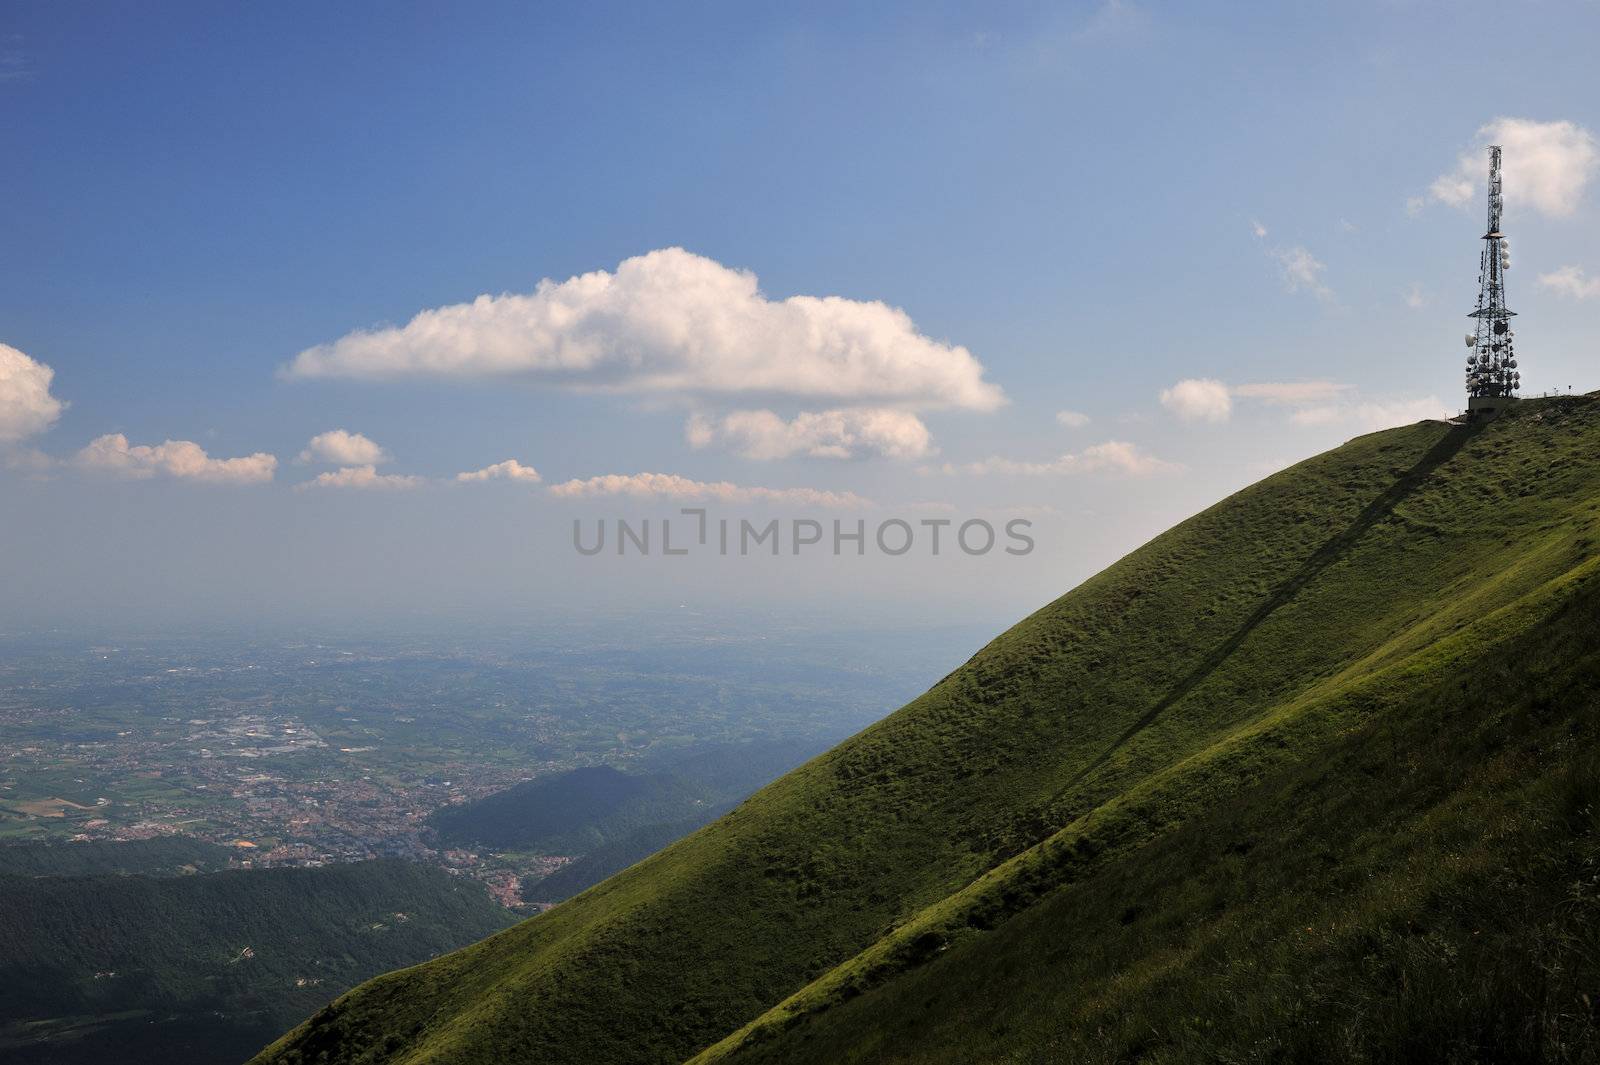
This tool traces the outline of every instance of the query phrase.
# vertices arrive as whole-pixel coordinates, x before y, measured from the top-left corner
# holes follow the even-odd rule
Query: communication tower
[[[1480,412],[1491,414],[1515,401],[1520,379],[1513,343],[1515,335],[1508,320],[1516,314],[1506,306],[1504,275],[1511,265],[1509,239],[1501,231],[1502,202],[1501,173],[1502,148],[1497,145],[1489,147],[1488,219],[1481,259],[1480,284],[1476,307],[1470,315],[1476,322],[1475,329],[1464,337],[1469,351],[1466,362],[1466,380],[1469,413]]]

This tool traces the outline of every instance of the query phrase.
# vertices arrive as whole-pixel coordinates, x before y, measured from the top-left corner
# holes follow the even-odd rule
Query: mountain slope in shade
[[[1163,989],[1179,1011],[1208,1002],[1198,987],[1264,986],[1238,1035],[1254,1052],[1297,1045],[1292,993],[1326,966],[1335,989],[1371,958],[1371,987],[1386,987],[1420,960],[1381,949],[1430,896],[1422,882],[1394,871],[1409,861],[1440,869],[1439,890],[1462,888],[1443,871],[1557,846],[1553,863],[1524,872],[1529,906],[1540,905],[1582,856],[1590,772],[1578,758],[1592,709],[1600,402],[1579,398],[1528,402],[1486,426],[1428,422],[1359,438],[1250,487],[1176,527],[1024,620],[905,708],[758,792],[725,817],[550,911],[461,952],[363,984],[265,1050],[261,1062],[654,1062],[767,1056],[769,1060],[1039,1058],[1085,1046],[1105,1056],[1202,1056],[1222,1038],[1153,1005]],[[1376,898],[1341,910],[1317,891],[1357,869]],[[1517,819],[1512,770],[1521,767],[1529,803],[1548,796],[1563,813]],[[1272,937],[1327,920],[1321,954]],[[1530,945],[1521,957],[1569,964],[1581,943]],[[1336,1031],[1377,1031],[1378,1057],[1401,1058],[1393,1040],[1352,1014]],[[1330,812],[1323,830],[1295,819],[1284,795]],[[1474,850],[1464,830],[1475,810],[1501,819]],[[1374,768],[1385,750],[1397,767],[1420,766],[1412,788]],[[877,1034],[920,1027],[930,1034],[903,1049]],[[1577,1010],[1554,982],[1545,1009]],[[1559,1045],[1583,1047],[1581,1030],[1557,1026]],[[1547,926],[1531,916],[1500,942]],[[1483,977],[1479,1002],[1512,977]],[[945,1024],[915,1018],[943,1001]],[[1580,898],[1573,927],[1593,929]],[[1194,896],[1187,871],[1213,888]]]

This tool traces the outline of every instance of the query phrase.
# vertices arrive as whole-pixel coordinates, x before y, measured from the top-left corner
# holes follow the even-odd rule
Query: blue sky
[[[120,616],[550,610],[674,602],[1012,616],[1038,605],[1163,528],[1265,473],[1370,429],[1455,410],[1481,230],[1480,145],[1503,138],[1525,390],[1597,387],[1590,366],[1599,300],[1594,137],[1595,4],[1170,5],[1128,2],[1055,5],[694,6],[11,4],[0,11],[0,230],[0,337],[29,373],[49,367],[48,395],[0,388],[3,623]],[[578,560],[569,543],[573,517],[668,515],[706,490],[682,483],[735,485],[716,498],[731,515],[813,508],[795,489],[868,500],[870,514],[1029,515],[1040,542],[1026,559]],[[486,294],[512,301],[448,313],[450,336],[406,323]],[[605,296],[564,288],[541,304],[534,286],[607,271]],[[375,442],[379,457],[340,447],[308,443],[334,429]],[[540,475],[455,481],[510,459]],[[831,311],[785,303],[795,296],[848,300]],[[271,455],[273,467],[206,464]]]

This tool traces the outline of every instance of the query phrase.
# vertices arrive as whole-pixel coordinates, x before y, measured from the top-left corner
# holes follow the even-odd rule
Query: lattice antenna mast
[[[1481,259],[1479,294],[1475,310],[1469,315],[1477,320],[1475,331],[1466,335],[1466,343],[1472,352],[1467,356],[1466,383],[1469,398],[1514,398],[1520,382],[1509,319],[1516,314],[1506,307],[1504,272],[1510,268],[1510,241],[1500,230],[1503,203],[1501,187],[1501,146],[1490,146],[1487,229]]]

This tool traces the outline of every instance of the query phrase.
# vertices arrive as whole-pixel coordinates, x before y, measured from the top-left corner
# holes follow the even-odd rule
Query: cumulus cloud
[[[417,476],[393,474],[379,474],[373,465],[366,464],[323,472],[311,480],[296,485],[296,489],[317,488],[340,488],[364,490],[398,490],[418,487],[425,483],[425,479]]]
[[[1525,206],[1551,217],[1568,217],[1575,211],[1600,162],[1595,135],[1572,121],[1542,122],[1524,118],[1500,117],[1478,129],[1476,138],[1482,145],[1497,144],[1503,145],[1503,192],[1508,210]],[[1486,153],[1480,149],[1461,153],[1455,168],[1439,176],[1429,187],[1427,200],[1463,208],[1482,204],[1488,165]],[[1414,213],[1424,205],[1418,197],[1408,200],[1408,211]]]
[[[1562,296],[1580,300],[1600,297],[1600,278],[1589,278],[1581,267],[1569,264],[1551,272],[1538,275],[1537,281],[1540,285]]]
[[[1289,248],[1275,249],[1270,253],[1278,265],[1285,287],[1292,293],[1304,291],[1311,293],[1323,300],[1331,300],[1335,294],[1322,280],[1326,266],[1302,245]]]
[[[549,492],[557,497],[579,499],[621,495],[643,499],[729,503],[740,502],[772,503],[831,508],[860,508],[872,506],[870,501],[852,492],[842,492],[805,488],[777,489],[724,482],[702,482],[676,475],[647,472],[629,475],[614,474],[573,480],[550,486]]]
[[[380,464],[389,460],[390,456],[374,441],[362,434],[349,432],[343,429],[335,429],[314,436],[297,458],[300,463],[317,462],[341,466],[356,466]]]
[[[1206,378],[1202,379],[1184,379],[1160,393],[1159,400],[1162,406],[1186,422],[1204,421],[1214,423],[1227,422],[1232,412],[1232,400],[1228,386],[1218,380]]]
[[[517,459],[509,459],[474,471],[457,473],[456,482],[480,482],[497,479],[502,479],[527,483],[538,483],[543,479],[534,467],[521,464]]]
[[[1055,416],[1056,423],[1069,428],[1081,428],[1087,426],[1091,420],[1087,414],[1072,410],[1060,410]]]
[[[952,475],[962,474],[975,475],[998,474],[1036,476],[1071,475],[1102,473],[1139,477],[1178,471],[1182,466],[1149,455],[1133,444],[1120,441],[1107,441],[1076,452],[1064,454],[1052,460],[1040,462],[1021,461],[998,457],[962,464],[947,463],[926,471]]]
[[[14,347],[0,343],[0,445],[12,444],[43,432],[56,422],[65,404],[49,393],[54,373],[51,367],[30,357]]]
[[[1215,379],[1191,379],[1182,381],[1161,393],[1162,404],[1185,421],[1227,422],[1232,414],[1234,399],[1291,409],[1288,416],[1291,423],[1303,426],[1343,425],[1366,432],[1427,419],[1447,419],[1455,413],[1434,396],[1418,398],[1362,398],[1353,385],[1324,379],[1293,381],[1259,382],[1229,385]]]
[[[226,459],[211,458],[198,443],[184,440],[168,440],[158,445],[131,445],[123,433],[101,435],[76,453],[75,463],[84,468],[132,478],[150,478],[159,474],[175,478],[220,483],[262,483],[273,479],[277,464],[276,456],[260,452],[246,456]]]
[[[1403,291],[1402,296],[1406,306],[1412,309],[1421,309],[1426,306],[1427,299],[1419,283],[1412,283]]]
[[[983,379],[984,367],[967,349],[923,336],[905,312],[880,302],[800,295],[773,301],[760,292],[756,276],[676,247],[625,259],[614,273],[599,270],[563,281],[542,280],[531,294],[504,294],[424,311],[402,327],[359,331],[300,353],[284,370],[289,377],[385,378],[412,375],[477,377],[517,375],[559,385],[624,391],[730,395],[765,394],[918,407],[993,410],[1005,401],[999,387]]]
[[[1253,219],[1250,224],[1252,233],[1255,238],[1259,240],[1265,238],[1269,232],[1266,226],[1258,220]]]
[[[1352,385],[1326,380],[1274,381],[1230,385],[1215,379],[1184,379],[1159,394],[1160,404],[1183,421],[1221,423],[1230,421],[1236,399],[1262,403],[1273,406],[1306,407],[1337,400],[1354,390]]]
[[[1305,407],[1291,413],[1291,419],[1295,424],[1307,426],[1346,425],[1364,432],[1396,427],[1424,420],[1448,420],[1456,413],[1436,397],[1432,395],[1418,398],[1352,399],[1339,402]]]
[[[844,459],[874,455],[897,459],[918,459],[933,453],[932,437],[924,423],[912,412],[890,408],[860,408],[801,413],[789,421],[769,410],[738,411],[716,419],[700,415],[692,416],[686,427],[686,438],[693,447],[723,446],[747,458],[762,460],[781,459],[797,455]]]

